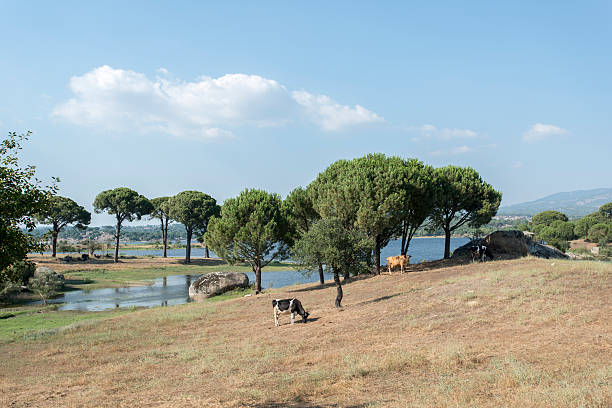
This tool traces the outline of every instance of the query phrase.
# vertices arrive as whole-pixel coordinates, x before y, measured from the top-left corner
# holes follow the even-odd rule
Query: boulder
[[[496,231],[480,239],[476,239],[457,249],[453,253],[452,258],[457,259],[466,259],[471,260],[471,247],[480,243],[486,246],[492,253],[495,259],[510,259],[523,257],[529,255],[544,258],[558,258],[556,259],[569,258],[566,254],[551,246],[541,244],[534,240],[533,237],[517,230],[511,230],[507,231]]]
[[[249,288],[249,281],[248,277],[245,273],[227,272],[214,272],[203,275],[192,283],[189,288],[189,297],[194,300],[199,300],[224,293],[225,292],[238,288]]]
[[[51,268],[43,266],[39,266],[41,267],[37,267],[34,273],[34,278],[39,279],[46,281],[50,281],[55,283],[60,287],[58,288],[63,288],[65,283],[65,279],[64,275],[56,272]]]

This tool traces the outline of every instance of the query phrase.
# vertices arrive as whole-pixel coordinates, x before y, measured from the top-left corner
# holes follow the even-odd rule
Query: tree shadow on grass
[[[62,288],[62,292],[67,292],[76,290],[80,290],[83,288],[79,288],[72,285],[83,285],[90,284],[94,283],[94,280],[86,278],[78,279],[80,278],[73,278],[71,279],[66,279],[64,283],[65,285],[63,289]]]
[[[191,258],[189,266],[214,266],[227,265],[227,264],[224,260],[215,258]],[[184,259],[180,258],[177,258],[177,263],[185,265],[184,263]]]
[[[332,281],[326,283],[297,289],[289,290],[286,292],[292,293],[303,292],[307,292],[317,290],[324,289],[335,286],[335,283]],[[367,274],[356,275],[352,277],[347,280],[341,279],[341,284],[343,285],[362,280],[371,278],[377,275]]]
[[[409,293],[407,292],[401,292],[395,294],[383,296],[378,298],[361,302],[360,302],[356,305],[363,305],[381,302],[381,301],[385,301],[404,294]]]

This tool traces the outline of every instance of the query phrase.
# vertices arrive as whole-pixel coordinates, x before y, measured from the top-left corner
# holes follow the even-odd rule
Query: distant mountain
[[[521,215],[532,216],[540,212],[548,210],[555,210],[563,213],[570,217],[580,217],[597,211],[601,205],[612,202],[612,188],[599,188],[601,189],[581,190],[558,193],[533,201],[506,206],[502,206],[498,212],[498,215]]]

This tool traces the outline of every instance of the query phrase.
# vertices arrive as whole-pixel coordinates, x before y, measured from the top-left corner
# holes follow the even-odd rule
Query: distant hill
[[[558,193],[533,201],[506,206],[502,206],[498,212],[498,215],[521,215],[532,216],[540,212],[548,210],[554,210],[559,211],[565,214],[569,217],[580,217],[597,211],[601,205],[612,202],[612,188],[599,188],[601,189],[581,190]]]

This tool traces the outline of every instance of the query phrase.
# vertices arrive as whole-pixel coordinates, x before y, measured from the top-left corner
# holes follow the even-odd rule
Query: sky
[[[559,192],[612,186],[612,1],[420,2],[294,1],[242,2],[164,1],[46,2],[0,1],[0,134],[34,132],[20,154],[22,163],[36,165],[39,179],[60,178],[60,192],[92,211],[92,202],[100,191],[125,186],[151,198],[199,189],[222,202],[248,188],[259,188],[285,196],[297,186],[306,186],[332,162],[376,152],[421,160],[436,167],[449,165],[470,166],[503,194],[502,206],[536,199]],[[111,215],[93,214],[92,225],[114,224]]]

